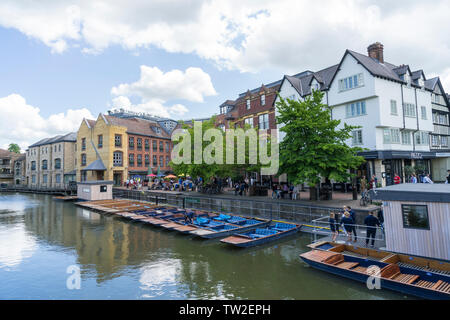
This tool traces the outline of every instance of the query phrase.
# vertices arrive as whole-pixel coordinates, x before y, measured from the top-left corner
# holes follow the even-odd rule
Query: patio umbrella
[[[147,175],[149,177],[156,177],[156,175],[152,173]]]
[[[170,174],[166,176],[164,177],[170,179],[178,178],[174,175]]]

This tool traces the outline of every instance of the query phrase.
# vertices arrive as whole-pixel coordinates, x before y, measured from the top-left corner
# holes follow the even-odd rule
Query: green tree
[[[194,127],[186,124],[182,124],[182,128],[185,132],[181,139],[174,139],[174,151],[179,143],[186,143],[187,149],[190,149],[190,155],[180,152],[179,157],[185,157],[186,161],[182,163],[175,163],[173,158],[170,165],[175,174],[179,175],[183,174],[194,178],[201,177],[207,183],[214,177],[234,177],[241,176],[247,172],[252,172],[259,171],[262,166],[259,162],[259,138],[256,134],[256,139],[252,144],[249,138],[245,138],[245,142],[244,163],[238,164],[237,161],[238,155],[241,155],[242,149],[238,149],[238,137],[233,137],[233,146],[232,150],[235,161],[231,164],[226,163],[227,144],[226,133],[219,129],[216,131],[220,135],[206,139],[208,129],[217,129],[215,126],[215,117],[201,123],[202,139],[200,150],[203,156],[203,151],[208,151],[212,157],[219,156],[219,151],[221,151],[222,159],[222,163],[207,163],[203,157],[199,163],[195,163],[195,132]],[[250,165],[250,154],[249,150],[253,147],[256,150],[257,162]],[[270,139],[268,139],[268,146],[269,152],[268,156],[271,156],[270,151]],[[221,143],[217,144],[215,139],[220,139]],[[247,125],[244,130],[251,129]],[[216,148],[211,147],[215,144]]]
[[[20,153],[21,150],[18,144],[12,143],[10,143],[8,149],[8,151],[16,153]]]
[[[311,198],[316,200],[316,187],[324,177],[328,183],[331,179],[342,183],[355,176],[350,172],[358,167],[366,160],[356,154],[364,149],[357,147],[350,147],[344,142],[352,136],[352,131],[360,127],[350,126],[344,123],[343,127],[338,129],[341,121],[332,119],[330,109],[327,105],[322,103],[323,93],[315,89],[312,94],[303,101],[286,100],[281,98],[276,107],[279,113],[277,117],[277,123],[284,126],[279,130],[286,134],[280,145],[280,173],[286,173],[290,181],[296,184],[307,183],[311,188]]]

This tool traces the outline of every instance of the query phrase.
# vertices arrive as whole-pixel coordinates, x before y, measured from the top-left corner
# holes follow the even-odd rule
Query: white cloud
[[[140,79],[134,83],[128,84],[121,84],[111,89],[112,95],[125,95],[129,96],[134,95],[141,97],[145,101],[150,101],[156,99],[160,99],[166,101],[172,99],[182,99],[195,102],[204,102],[203,97],[217,94],[213,86],[209,75],[199,68],[190,67],[184,72],[180,70],[174,70],[164,73],[158,67],[150,67],[143,65],[140,68],[141,72]]]
[[[210,76],[201,69],[192,67],[188,68],[184,71],[178,70],[172,70],[165,73],[156,67],[150,67],[143,65],[140,68],[140,79],[132,83],[126,83],[116,86],[111,89],[111,94],[116,96],[112,102],[113,107],[148,113],[158,116],[165,117],[173,117],[177,118],[185,114],[188,110],[184,105],[178,104],[170,106],[166,105],[167,101],[176,100],[185,100],[193,102],[203,102],[205,96],[212,96],[217,94],[213,86]],[[136,96],[141,100],[141,104],[133,104],[128,97]]]
[[[64,113],[54,114],[46,118],[41,115],[39,108],[27,104],[25,98],[18,94],[11,94],[7,96],[0,98],[0,111],[2,115],[0,118],[0,148],[7,148],[10,143],[17,143],[23,151],[31,144],[41,139],[61,134],[65,134],[73,131],[77,131],[83,118],[94,118],[87,108],[77,109],[69,109]]]
[[[100,53],[110,46],[119,45],[128,50],[155,47],[170,52],[195,54],[202,58],[215,62],[218,66],[242,71],[259,72],[270,69],[282,74],[326,67],[337,62],[346,48],[364,52],[370,43],[380,40],[385,46],[385,56],[387,61],[397,64],[405,63],[411,65],[413,69],[424,69],[425,73],[440,74],[448,65],[450,58],[449,34],[450,30],[450,2],[446,0],[435,0],[431,6],[428,2],[413,0],[409,1],[367,0],[324,0],[320,1],[298,0],[252,0],[248,1],[234,0],[157,0],[151,1],[129,0],[126,5],[120,0],[97,1],[81,0],[40,1],[35,7],[25,0],[3,0],[0,4],[0,25],[17,29],[29,36],[45,43],[55,52],[62,52],[75,45],[87,53]]]

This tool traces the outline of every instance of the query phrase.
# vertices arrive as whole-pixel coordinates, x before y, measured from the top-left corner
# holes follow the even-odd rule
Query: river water
[[[403,296],[386,290],[370,290],[363,284],[324,273],[310,268],[300,260],[299,255],[309,249],[305,246],[311,242],[311,235],[301,233],[283,241],[260,247],[242,250],[228,247],[216,240],[206,241],[109,216],[105,216],[80,208],[69,202],[54,201],[51,196],[45,195],[0,193],[0,299],[274,299],[407,299]]]

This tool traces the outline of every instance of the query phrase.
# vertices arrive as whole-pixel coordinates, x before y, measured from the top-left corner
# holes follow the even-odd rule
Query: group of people
[[[335,242],[340,232],[341,225],[347,237],[347,242],[357,242],[356,214],[355,213],[350,206],[344,206],[342,212],[334,212],[334,211],[330,213],[329,222],[330,229],[332,233],[332,241]],[[371,245],[373,248],[375,240],[377,227],[383,227],[384,219],[382,209],[378,213],[378,217],[375,217],[374,212],[370,212],[364,220],[364,225],[366,225],[366,246],[369,246],[369,242],[371,241]]]
[[[128,190],[128,188],[140,190],[147,186],[149,190],[154,190],[177,191],[189,191],[195,189],[195,185],[192,180],[188,178],[186,179],[179,178],[178,180],[170,179],[161,179],[157,178],[152,181],[146,181],[139,178],[131,178],[124,181],[124,185]]]
[[[272,199],[286,199],[297,200],[299,196],[300,189],[296,184],[295,186],[292,184],[285,183],[281,185],[275,183],[272,187]]]

